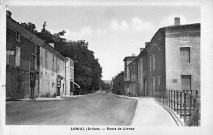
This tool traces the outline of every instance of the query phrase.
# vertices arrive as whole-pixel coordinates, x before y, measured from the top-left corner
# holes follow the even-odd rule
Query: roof
[[[151,43],[157,35],[158,33],[165,32],[165,29],[176,29],[191,28],[200,27],[200,23],[194,23],[192,24],[178,25],[174,25],[162,27],[158,29],[159,30],[155,33],[150,42]],[[144,56],[143,55],[150,47],[150,45],[147,45],[141,53],[140,51],[140,54],[131,61],[128,65],[129,65],[136,61],[140,56]]]
[[[12,28],[19,32],[27,38],[36,43],[40,46],[49,51],[52,53],[54,53],[56,56],[65,61],[67,61],[67,58],[66,58],[57,51],[51,46],[40,38],[30,31],[24,27],[16,21],[10,17],[7,16],[7,27]]]
[[[125,61],[128,59],[133,59],[137,56],[127,56],[122,60]]]
[[[200,27],[200,23],[192,23],[194,24],[190,24],[178,25],[174,25],[162,27],[163,28],[170,28],[174,29],[181,28],[186,28],[187,27],[188,28],[193,27],[191,28],[196,27]]]

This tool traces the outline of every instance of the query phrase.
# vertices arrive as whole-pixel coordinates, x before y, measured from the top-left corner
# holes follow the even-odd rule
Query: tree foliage
[[[39,37],[48,43],[55,43],[55,49],[63,55],[63,56],[71,58],[74,62],[74,79],[76,83],[80,85],[82,90],[82,94],[87,93],[89,93],[95,90],[99,90],[100,88],[101,79],[102,75],[102,69],[98,61],[99,60],[95,58],[94,53],[94,52],[88,49],[88,44],[89,43],[84,40],[74,41],[67,41],[67,39],[63,38],[65,32],[64,30],[57,33],[52,34],[51,32],[45,29],[46,23],[46,21],[43,26],[43,29],[39,32],[35,30],[35,25],[31,23],[26,24],[23,24],[23,26],[33,32]]]

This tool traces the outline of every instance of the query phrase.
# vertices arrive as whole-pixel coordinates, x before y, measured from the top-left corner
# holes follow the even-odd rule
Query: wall
[[[129,89],[130,87],[129,92],[130,92],[129,94],[133,96],[137,96],[139,95],[138,80],[138,60],[135,59],[128,65],[130,70],[129,69],[130,74]]]
[[[154,37],[149,44],[147,57],[148,67],[147,65],[148,71],[148,82],[147,87],[148,85],[148,90],[149,96],[154,96],[159,95],[160,92],[165,90],[166,81],[165,76],[165,42],[164,33],[164,29],[159,29],[155,35],[154,36]],[[150,59],[151,57],[151,61]]]
[[[124,94],[127,95],[128,95],[128,94],[130,91],[129,82],[130,84],[129,80],[130,82],[130,73],[128,64],[137,56],[127,56],[129,57],[125,57],[124,60]]]
[[[39,52],[34,50],[37,45],[29,39],[24,36],[26,33],[22,32],[24,31],[19,31],[19,32],[13,29],[14,28],[7,27],[7,46],[6,44],[7,52],[7,61],[6,82],[7,86],[6,91],[6,96],[9,98],[29,98],[31,93],[31,89],[29,85],[30,84],[29,79],[29,71],[35,71],[36,67],[38,67],[38,62],[37,64]],[[36,84],[34,88],[37,92],[39,88],[38,83],[38,74],[36,74]],[[18,38],[17,40],[17,32],[20,36],[19,40]],[[13,51],[13,55],[9,54],[10,51]],[[32,58],[33,57],[35,56],[34,63]],[[19,48],[20,52],[16,49]]]
[[[139,55],[138,66],[138,86],[139,84],[138,89],[139,93],[138,91],[139,96],[144,96],[145,95],[144,90],[144,80],[143,75],[144,77],[143,72],[143,57],[140,57]]]
[[[40,50],[40,90],[38,93],[39,96],[52,96],[57,94],[57,77],[58,75],[62,76],[63,79],[61,79],[61,86],[60,91],[61,95],[64,95],[69,94],[67,90],[66,92],[66,85],[65,78],[66,80],[65,71],[65,64],[66,62],[62,60],[52,53],[41,47]]]
[[[199,90],[200,88],[200,27],[195,27],[197,28],[191,28],[179,29],[175,30],[167,29],[166,34],[166,78],[167,86],[166,84],[167,89],[170,89],[181,90],[181,75],[191,75],[191,79],[192,90]],[[182,64],[180,61],[180,47],[190,47],[190,63]],[[184,32],[189,32],[189,42],[181,42],[180,39],[180,34]]]
[[[123,96],[124,92],[124,72],[119,73],[113,80],[112,79],[113,85],[112,92],[116,94],[120,94],[118,95],[122,94]]]
[[[73,84],[74,80],[74,61],[70,58],[67,57],[68,61],[66,63],[66,95],[68,95],[73,94],[74,82]]]
[[[7,16],[7,46],[6,44],[7,50],[7,73],[6,82],[7,88],[6,93],[7,97],[18,98],[23,98],[30,97],[31,93],[30,82],[30,72],[32,71],[36,72],[36,77],[35,96],[53,96],[56,92],[56,79],[59,74],[62,78],[61,83],[61,87],[60,91],[61,95],[65,95],[70,93],[66,89],[66,83],[65,79],[66,79],[65,73],[66,67],[65,62],[66,64],[67,59],[60,54],[52,47],[36,36],[31,32],[22,26],[17,22],[11,18]],[[17,53],[17,47],[20,47],[20,53]],[[18,39],[17,33],[21,36]],[[20,64],[18,67],[17,64],[20,60]],[[45,53],[48,49],[47,54]]]

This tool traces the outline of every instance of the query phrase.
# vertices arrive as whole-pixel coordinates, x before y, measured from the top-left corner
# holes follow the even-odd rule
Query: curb
[[[138,100],[140,98],[136,97],[131,97],[119,95],[113,94],[115,93],[110,93],[110,94],[115,96],[119,98],[129,99],[133,99]]]
[[[137,110],[138,104],[138,99],[134,108],[135,110],[132,116],[130,121],[130,125],[132,125],[135,119],[135,115]]]
[[[40,97],[33,99],[28,98],[18,99],[12,99],[10,100],[11,99],[6,100],[6,104],[7,103],[15,102],[20,101],[18,102],[23,101],[54,101],[59,100],[57,101],[65,100],[69,98],[74,98],[79,97],[86,96],[98,93],[98,92],[93,93],[84,95],[77,95],[63,96],[51,98],[52,97],[47,98],[49,97]]]
[[[155,99],[155,101],[165,109],[172,117],[175,121],[178,126],[184,126],[184,123],[182,119],[181,121],[181,119],[178,115],[178,114],[168,107],[164,105]]]

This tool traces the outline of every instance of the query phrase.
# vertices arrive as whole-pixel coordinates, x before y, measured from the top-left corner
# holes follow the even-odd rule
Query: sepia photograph
[[[174,3],[166,4],[166,0],[161,3],[135,0],[111,1],[82,0],[78,2],[74,1],[46,1],[36,0],[31,2],[27,0],[21,0],[21,2],[7,0],[1,2],[1,37],[6,40],[1,42],[1,54],[3,65],[0,72],[1,82],[1,125],[3,134],[16,134],[16,130],[21,135],[24,129],[29,127],[27,133],[39,134],[39,128],[44,134],[46,125],[48,132],[52,130],[51,134],[125,134],[153,134],[155,129],[161,134],[169,134],[174,129],[174,134],[181,134],[183,130],[187,130],[186,134],[201,134],[201,128],[209,124],[205,119],[208,117],[205,112],[211,103],[208,93],[208,83],[212,81],[210,76],[209,81],[203,81],[209,78],[205,75],[212,73],[212,62],[202,60],[209,57],[212,44],[207,33],[213,28],[212,21],[208,22],[204,19],[211,19],[205,14],[210,8],[204,8],[200,1],[182,4]],[[206,4],[213,6],[213,2],[207,1]],[[206,62],[211,65],[208,68],[204,66]],[[206,134],[210,134],[210,130],[205,130]],[[208,15],[212,15],[212,10]],[[201,106],[201,102],[206,104]]]

